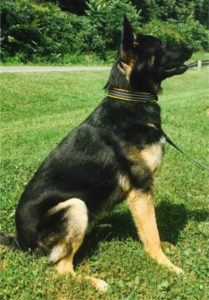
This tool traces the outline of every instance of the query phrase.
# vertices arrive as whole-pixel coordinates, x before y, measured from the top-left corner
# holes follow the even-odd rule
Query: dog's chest
[[[115,203],[124,199],[129,192],[133,187],[133,177],[139,182],[143,182],[147,179],[152,178],[154,174],[159,168],[162,162],[162,158],[164,147],[164,140],[160,140],[160,141],[147,146],[142,149],[135,146],[129,146],[126,155],[127,162],[124,166],[123,165],[125,172],[118,172],[118,182],[117,187],[114,192],[111,196],[111,200],[109,203],[111,207]]]
[[[160,142],[158,143],[152,144],[152,145],[147,147],[141,151],[140,152],[138,155],[139,155],[139,164],[141,159],[153,174],[154,173],[159,169],[159,168],[162,162],[163,148],[164,148],[162,143]]]
[[[148,145],[143,148],[132,145],[129,146],[126,152],[127,165],[126,166],[127,172],[124,174],[119,174],[118,181],[118,185],[122,190],[123,192],[127,193],[132,187],[132,179],[135,178],[137,182],[143,182],[153,177],[153,176],[160,167],[162,162],[162,158],[164,149],[164,145],[165,141],[161,138],[158,142]]]
[[[91,223],[88,231],[93,227],[96,222],[97,224],[97,219],[100,219],[102,217],[103,213],[111,209],[115,204],[119,203],[125,199],[133,187],[132,177],[138,177],[138,182],[144,182],[144,179],[148,178],[154,174],[161,165],[163,150],[164,146],[162,141],[157,142],[159,143],[154,143],[148,146],[143,149],[139,149],[134,146],[129,147],[128,152],[127,150],[126,158],[128,162],[121,168],[125,171],[122,172],[118,170],[117,179],[117,184],[112,192],[106,200],[102,209],[99,215],[92,217]]]

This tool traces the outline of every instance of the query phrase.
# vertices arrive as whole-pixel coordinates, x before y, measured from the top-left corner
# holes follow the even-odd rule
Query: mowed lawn
[[[154,192],[157,218],[161,239],[170,243],[164,246],[164,250],[172,261],[186,272],[184,276],[178,276],[158,264],[146,255],[136,233],[136,230],[126,203],[119,205],[109,214],[105,216],[101,223],[112,223],[112,228],[95,229],[85,240],[75,259],[76,270],[79,274],[94,275],[109,282],[109,291],[104,295],[95,290],[87,280],[73,280],[70,275],[58,276],[47,257],[37,257],[31,253],[25,253],[2,247],[1,252],[1,299],[48,300],[115,299],[146,300],[155,299],[209,299],[209,199],[208,195],[209,173],[192,163],[170,146],[166,145],[163,165],[157,177]],[[1,74],[1,181],[1,231],[15,233],[14,215],[18,199],[25,186],[42,161],[67,133],[78,125],[100,102],[105,95],[103,88],[108,77],[108,71],[68,72]],[[163,127],[168,136],[190,155],[208,165],[209,159],[208,135],[209,131],[209,117],[205,112],[209,108],[208,97],[208,69],[202,71],[190,70],[183,75],[168,79],[163,84],[164,92],[158,97],[162,110]]]

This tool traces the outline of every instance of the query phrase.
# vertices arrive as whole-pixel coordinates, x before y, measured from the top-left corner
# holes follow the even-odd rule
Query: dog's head
[[[167,46],[159,39],[150,35],[135,34],[129,22],[125,16],[124,18],[122,43],[119,56],[114,65],[111,72],[108,87],[117,87],[136,90],[137,91],[145,91],[155,93],[159,91],[162,80],[172,76],[184,73],[187,69],[187,66],[183,63],[191,57],[194,48],[190,45],[182,46]]]

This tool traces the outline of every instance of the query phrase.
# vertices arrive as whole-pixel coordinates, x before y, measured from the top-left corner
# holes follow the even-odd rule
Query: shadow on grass
[[[162,201],[156,208],[156,215],[161,241],[165,241],[173,244],[174,245],[177,243],[180,232],[183,230],[186,225],[188,221],[188,217],[189,213],[188,211],[183,204],[178,205],[176,204],[172,204],[166,201]],[[204,214],[203,217],[205,219]]]
[[[97,247],[100,242],[105,241],[117,240],[124,241],[126,239],[131,237],[134,240],[139,240],[137,233],[131,214],[128,209],[118,212],[113,212],[101,220],[100,224],[111,224],[113,227],[101,228],[97,228],[93,229],[91,233],[87,235],[84,241],[75,258],[76,265],[82,261],[84,257],[88,257],[95,253]],[[189,220],[200,222],[207,220],[209,217],[209,212],[202,210],[188,210],[184,204],[172,204],[166,201],[162,201],[156,208],[156,215],[161,241],[165,241],[171,243],[175,245],[177,243],[180,233],[184,228]]]
[[[94,254],[97,250],[99,243],[103,241],[111,241],[115,240],[124,241],[128,238],[132,238],[134,240],[139,240],[134,222],[132,218],[131,214],[129,210],[122,207],[122,209],[112,212],[101,220],[100,224],[110,224],[113,226],[104,228],[99,228],[95,227],[90,234],[87,235],[83,243],[75,257],[75,266],[82,262],[85,257],[89,257]],[[184,228],[190,219],[196,222],[202,222],[208,220],[209,216],[209,212],[204,210],[188,210],[184,204],[173,204],[167,201],[162,201],[156,208],[156,215],[159,232],[160,233],[161,241],[165,241],[175,245],[178,240],[180,233]]]

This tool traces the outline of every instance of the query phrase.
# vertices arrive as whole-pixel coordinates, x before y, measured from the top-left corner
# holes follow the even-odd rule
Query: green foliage
[[[12,0],[6,0],[1,3],[2,17],[2,46],[3,44],[2,59],[4,60],[8,57],[15,57],[21,61],[38,61],[42,60],[56,61],[65,55],[72,52],[85,53],[97,53],[104,58],[106,57],[106,51],[116,49],[119,45],[121,36],[123,16],[125,12],[133,24],[139,24],[139,12],[126,0],[100,1],[90,0],[88,4],[88,9],[85,16],[77,16],[67,12],[62,12],[55,3],[43,3],[36,1],[19,0],[15,2]]]
[[[168,44],[193,44],[195,51],[204,50],[209,50],[208,35],[208,31],[197,21],[192,18],[188,18],[183,22],[177,22],[171,19],[165,22],[155,19],[148,23],[143,26],[142,31],[147,34],[151,34],[156,36],[161,39]]]
[[[104,61],[109,61],[109,55],[110,51],[116,51],[120,44],[123,15],[126,14],[134,28],[138,31],[141,26],[146,33],[152,33],[160,37],[165,41],[173,44],[178,43],[189,43],[193,44],[196,50],[208,50],[209,46],[208,41],[208,32],[202,24],[197,20],[198,17],[203,24],[203,10],[206,0],[201,0],[197,3],[193,1],[182,0],[178,6],[176,0],[160,0],[136,1],[132,0],[140,10],[137,10],[129,0],[90,0],[87,2],[88,6],[84,16],[78,16],[68,12],[62,12],[55,1],[29,0],[5,0],[1,2],[2,28],[2,53],[1,58],[3,62],[14,61],[25,63],[29,62],[38,63],[48,62],[53,63],[69,63],[69,57],[71,65],[75,61],[75,57],[91,54],[98,57]]]
[[[207,28],[208,26],[208,0],[189,0],[191,1],[185,0],[130,0],[136,7],[142,11],[143,22],[148,23],[154,19],[158,19],[164,21],[171,19],[177,20],[183,22],[189,17],[191,17],[198,21]]]
[[[50,60],[55,60],[61,56],[74,50],[73,45],[76,33],[80,28],[81,24],[77,16],[63,12],[58,8],[56,4],[50,3],[40,4],[33,1],[23,0],[19,0],[15,2],[12,0],[6,0],[1,3],[2,19],[2,40],[3,50],[2,57],[3,61],[7,56],[16,56],[21,61],[25,62],[29,60],[33,61],[41,58],[42,57],[46,57]]]
[[[78,36],[77,42],[81,45],[81,51],[91,51],[100,53],[104,56],[107,49],[114,50],[118,48],[120,44],[122,29],[122,20],[125,13],[130,21],[135,27],[139,26],[140,22],[140,12],[135,9],[128,0],[99,0],[89,0],[88,5],[88,10],[86,11],[85,26],[83,29],[85,28]]]

